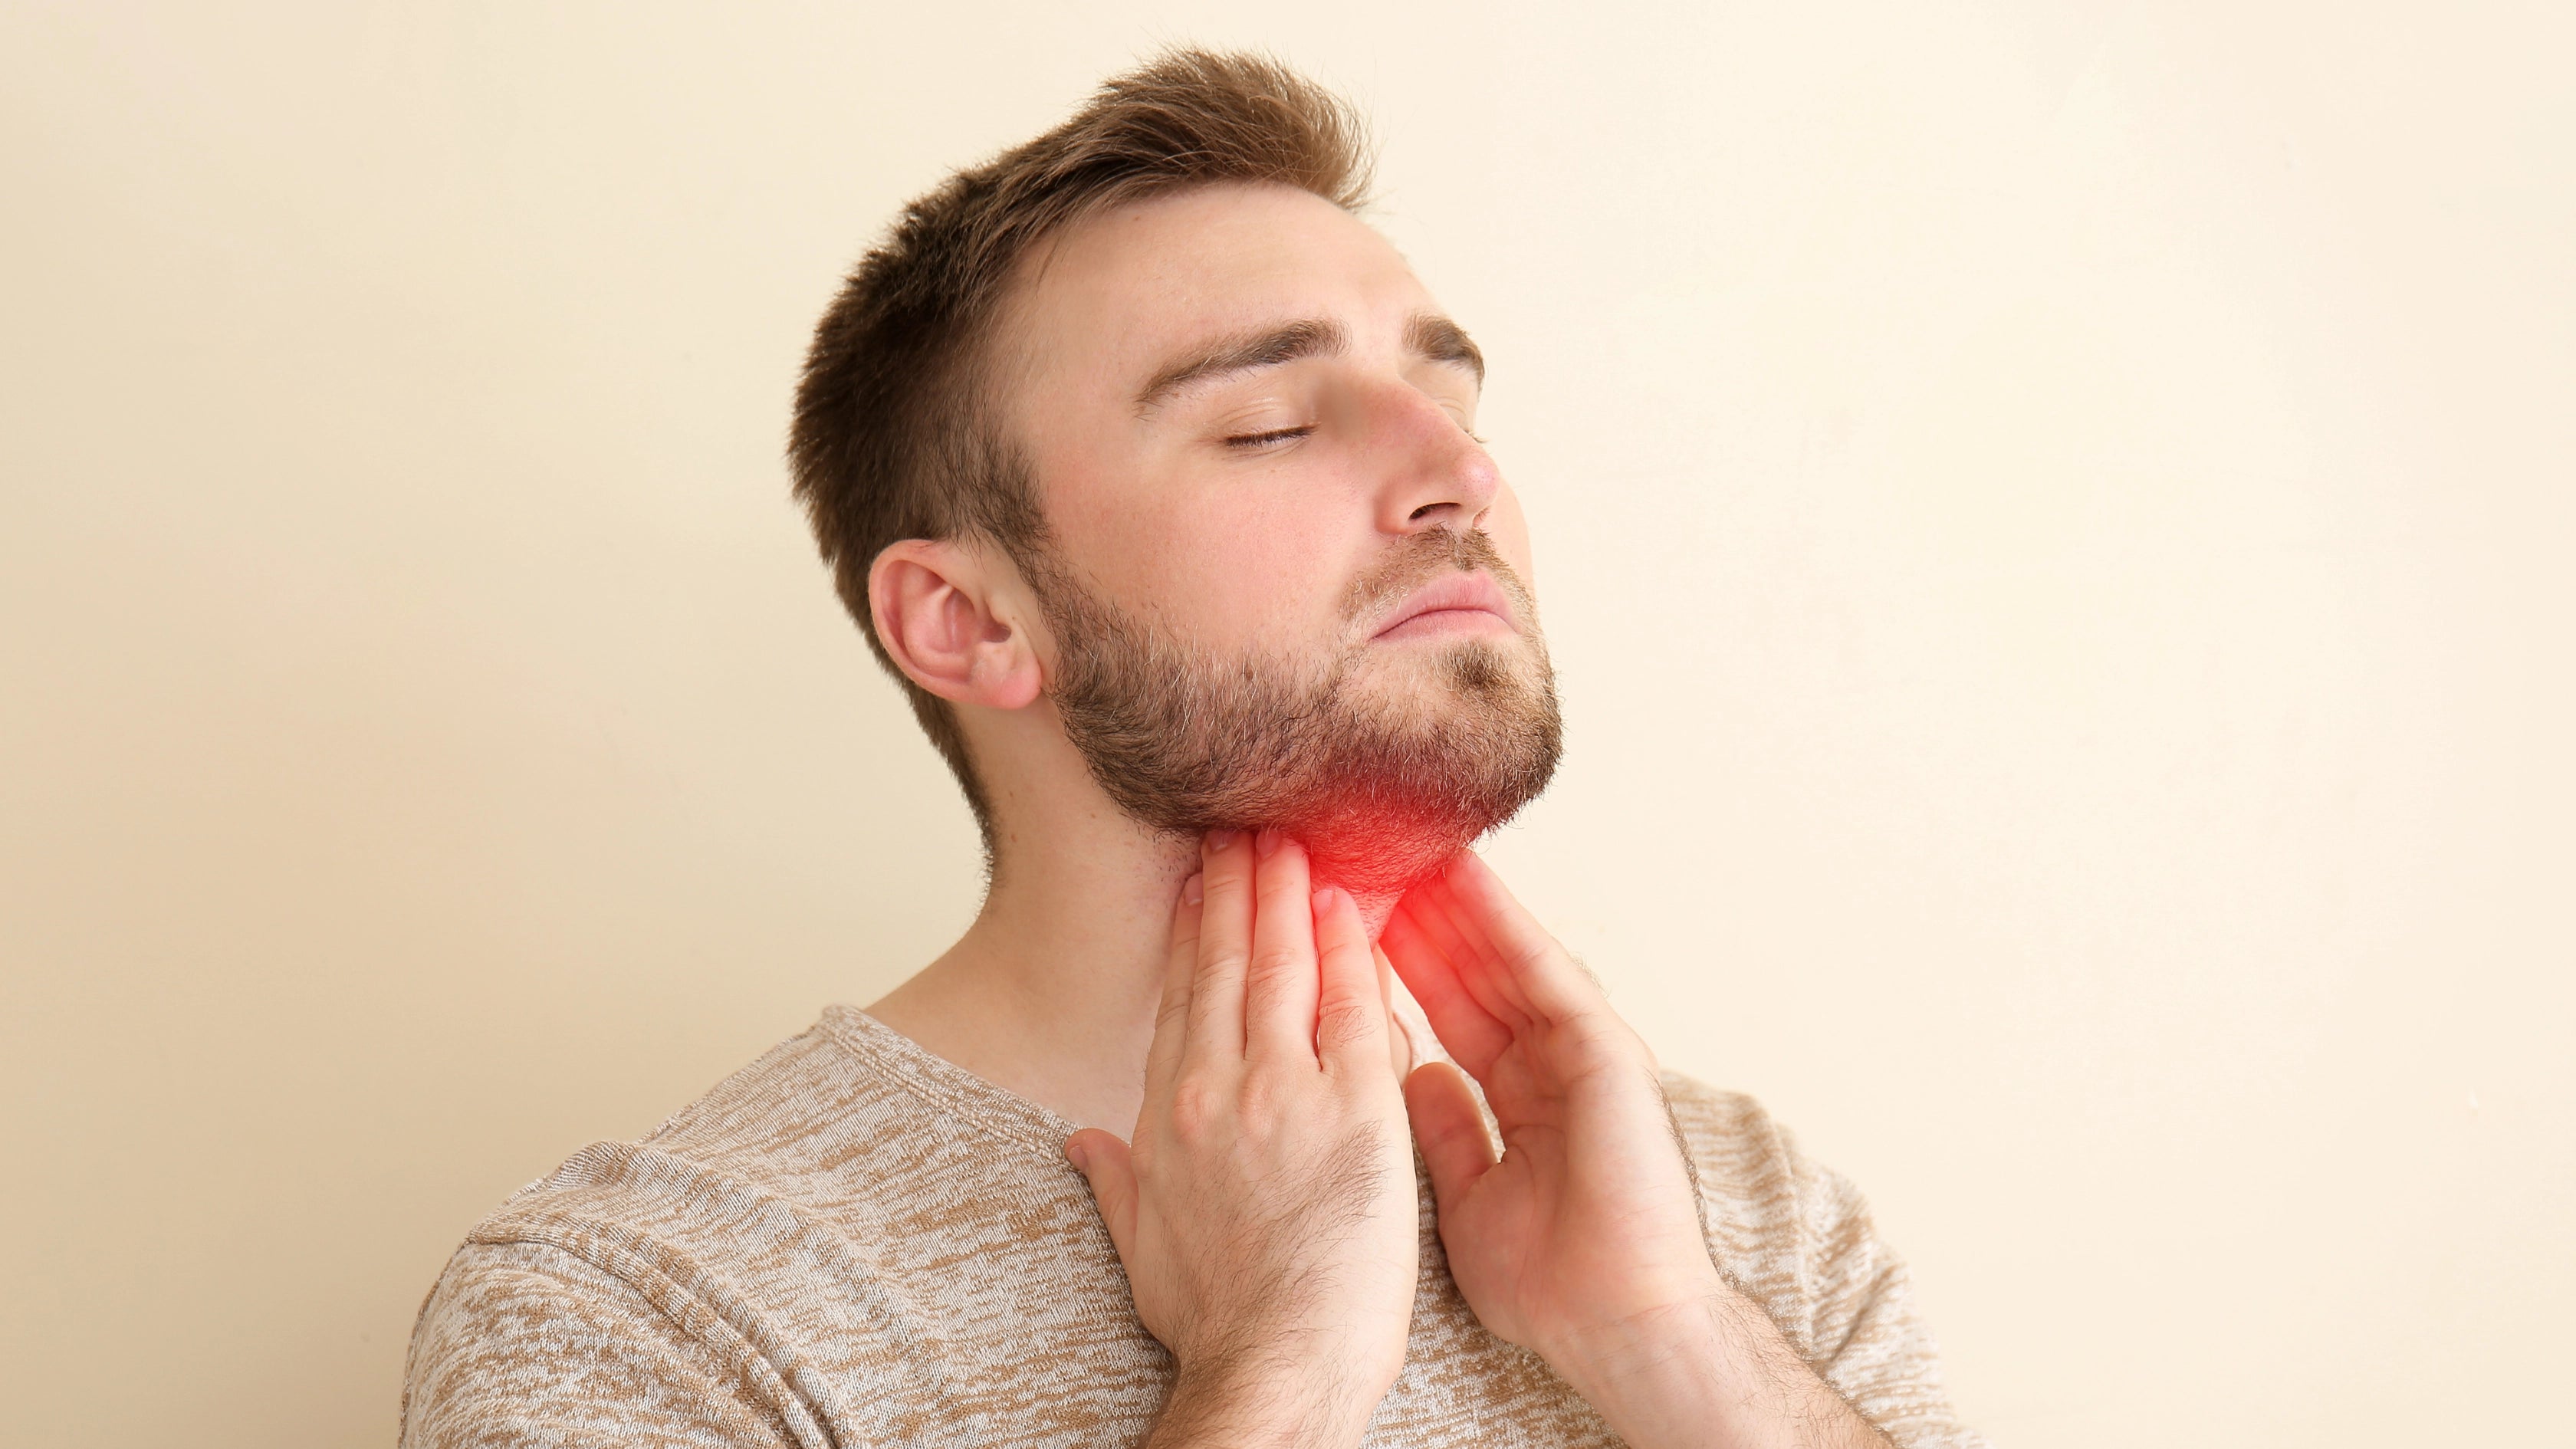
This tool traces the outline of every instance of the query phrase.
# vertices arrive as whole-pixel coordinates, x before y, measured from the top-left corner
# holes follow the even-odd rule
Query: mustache
[[[1421,587],[1452,572],[1489,571],[1511,601],[1524,633],[1534,621],[1534,606],[1526,585],[1482,529],[1460,531],[1440,526],[1412,535],[1393,547],[1387,560],[1355,581],[1343,597],[1341,613],[1346,622],[1356,624],[1398,604]]]

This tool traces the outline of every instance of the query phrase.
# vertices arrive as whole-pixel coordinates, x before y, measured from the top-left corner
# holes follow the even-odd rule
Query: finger
[[[1410,896],[1391,913],[1378,945],[1448,1052],[1469,1070],[1481,1077],[1513,1037],[1512,1025],[1496,1016],[1463,985],[1457,965],[1443,948],[1428,935],[1414,913]]]
[[[1492,952],[1528,990],[1533,1004],[1552,1016],[1601,1008],[1607,1006],[1598,986],[1563,947],[1514,896],[1495,871],[1472,851],[1461,851],[1444,874],[1446,903],[1462,922],[1483,933]]]
[[[1312,1034],[1313,1050],[1328,1070],[1382,1071],[1390,1062],[1388,1009],[1377,971],[1377,960],[1354,898],[1344,889],[1328,886],[1312,893],[1311,911],[1318,958],[1318,1001]]]
[[[1429,1010],[1432,1001],[1464,996],[1466,1004],[1491,1015],[1510,1010],[1508,1002],[1485,1003],[1474,996],[1471,984],[1478,975],[1478,951],[1460,937],[1445,915],[1426,896],[1432,884],[1418,885],[1397,901],[1381,933],[1381,946],[1388,952],[1409,986]]]
[[[1397,1006],[1397,992],[1404,990],[1397,979],[1392,964],[1382,949],[1372,946],[1371,952],[1380,999],[1390,1031],[1390,1056],[1399,1082],[1422,1060],[1415,1033],[1408,1018]]]
[[[1413,1135],[1424,1157],[1439,1212],[1447,1214],[1498,1160],[1477,1102],[1464,1074],[1447,1062],[1431,1062],[1413,1071],[1405,1081],[1404,1092]]]
[[[1608,1004],[1595,983],[1563,948],[1511,894],[1495,872],[1471,852],[1461,851],[1443,874],[1433,898],[1465,936],[1482,939],[1487,957],[1499,970],[1498,982],[1534,1016],[1553,1022],[1605,1010]]]
[[[1145,1093],[1148,1102],[1167,1096],[1182,1059],[1186,1043],[1192,983],[1198,956],[1203,881],[1195,871],[1183,884],[1176,899],[1160,1005],[1146,1066]]]
[[[1192,976],[1188,1039],[1184,1049],[1183,1071],[1201,1062],[1217,1065],[1240,1063],[1244,1051],[1243,1012],[1244,975],[1249,955],[1254,912],[1252,859],[1249,838],[1235,831],[1212,831],[1203,842],[1200,933]]]
[[[1086,1177],[1093,1191],[1097,1207],[1122,1263],[1129,1262],[1136,1215],[1137,1189],[1127,1143],[1110,1133],[1094,1127],[1075,1132],[1065,1145],[1065,1157]]]
[[[1255,908],[1250,959],[1244,979],[1246,1055],[1314,1064],[1318,980],[1310,872],[1302,845],[1267,829],[1255,841]]]
[[[1455,905],[1445,879],[1436,876],[1413,887],[1400,901],[1398,913],[1405,918],[1406,941],[1423,945],[1423,954],[1446,965],[1462,993],[1509,1030],[1517,1033],[1528,1025],[1534,1015],[1516,983],[1492,965],[1492,943]]]

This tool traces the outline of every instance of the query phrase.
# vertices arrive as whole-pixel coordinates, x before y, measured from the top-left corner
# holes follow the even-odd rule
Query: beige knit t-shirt
[[[1060,1153],[1075,1125],[928,1052],[858,1010],[837,1006],[636,1143],[595,1143],[474,1227],[425,1302],[409,1348],[401,1441],[405,1449],[487,1446],[1102,1446],[1141,1442],[1172,1380],[1172,1360],[1135,1317],[1123,1272],[1085,1182]],[[1861,1201],[1845,1181],[1806,1161],[1753,1101],[1667,1073],[1665,1084],[1695,1163],[1713,1256],[1838,1391],[1906,1448],[1982,1444],[1954,1420],[1901,1264],[1878,1242]],[[1458,1293],[1439,1247],[1428,1180],[1420,1180],[1422,1266],[1405,1366],[1368,1426],[1368,1446],[1597,1446],[1618,1440],[1537,1358],[1486,1333]]]

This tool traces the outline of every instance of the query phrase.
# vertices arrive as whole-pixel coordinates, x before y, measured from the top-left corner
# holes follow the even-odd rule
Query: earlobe
[[[1016,610],[997,597],[999,581],[985,559],[951,542],[914,539],[891,544],[873,561],[869,581],[870,608],[877,637],[904,675],[930,693],[951,701],[1008,710],[1025,707],[1037,697],[1041,682],[1039,665],[1026,630],[1016,625]]]

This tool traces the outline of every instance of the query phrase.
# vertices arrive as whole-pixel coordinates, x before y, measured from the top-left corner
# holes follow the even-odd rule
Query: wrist
[[[1562,1331],[1536,1350],[1566,1383],[1599,1409],[1650,1392],[1660,1400],[1702,1378],[1714,1384],[1723,1378],[1728,1346],[1721,1324],[1721,1306],[1714,1294],[1680,1300],[1605,1323]]]
[[[1581,1380],[1622,1378],[1671,1361],[1707,1362],[1722,1343],[1729,1308],[1749,1307],[1710,1263],[1699,1272],[1673,1275],[1667,1282],[1634,1284],[1618,1307],[1595,1303],[1589,1311],[1544,1324],[1528,1323],[1532,1336],[1522,1341],[1572,1385]]]
[[[1152,1449],[1179,1449],[1183,1446],[1243,1446],[1247,1449],[1345,1449],[1358,1443],[1371,1414],[1393,1380],[1370,1384],[1320,1365],[1311,1367],[1270,1362],[1254,1365],[1236,1362],[1200,1368],[1182,1367],[1148,1442]]]
[[[1824,1382],[1758,1305],[1722,1282],[1704,1297],[1677,1302],[1566,1337],[1543,1358],[1634,1449],[1665,1449],[1718,1444],[1776,1449],[1811,1449],[1815,1446],[1886,1446],[1887,1441]]]

